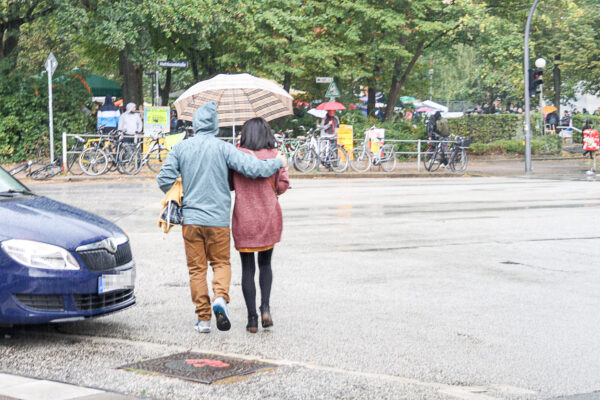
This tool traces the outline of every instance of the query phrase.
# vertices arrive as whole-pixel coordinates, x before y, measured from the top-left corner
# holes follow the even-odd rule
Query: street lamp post
[[[541,85],[540,83],[540,101],[539,99],[542,127],[542,133],[545,134],[545,125],[543,109],[544,105],[543,94],[543,81]],[[536,69],[537,68],[541,70],[545,68],[546,64],[546,60],[543,58],[538,58],[535,62]]]
[[[532,169],[531,162],[531,128],[530,105],[529,82],[529,47],[530,27],[534,12],[540,0],[535,0],[528,17],[525,29],[524,42],[524,63],[525,105],[525,125],[524,129],[525,133],[525,169],[526,173],[530,173]]]

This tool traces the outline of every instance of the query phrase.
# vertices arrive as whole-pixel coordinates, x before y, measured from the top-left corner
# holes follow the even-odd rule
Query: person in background
[[[97,129],[102,130],[105,134],[113,130],[118,127],[118,125],[120,114],[118,107],[113,104],[113,100],[111,95],[106,95],[104,104],[98,109],[97,116]]]
[[[237,172],[233,174],[233,188],[235,192],[235,202],[232,219],[232,233],[236,249],[240,252],[242,267],[242,289],[247,309],[248,322],[246,328],[250,333],[256,333],[258,328],[258,317],[256,307],[255,264],[255,252],[258,261],[261,298],[260,306],[262,327],[267,328],[273,325],[270,309],[270,296],[272,281],[271,261],[275,244],[281,240],[282,228],[282,214],[277,195],[283,194],[289,187],[289,179],[287,170],[283,168],[270,177],[261,179],[248,179]],[[263,118],[255,118],[247,121],[242,128],[241,135],[240,151],[251,154],[258,159],[263,160],[275,157],[277,153],[277,143],[269,125]]]
[[[546,116],[546,123],[550,126],[550,130],[554,132],[556,132],[556,128],[559,124],[559,117],[557,112],[553,111]]]
[[[141,119],[139,115],[136,111],[136,103],[128,103],[125,108],[125,112],[120,116],[118,124],[118,130],[123,132],[127,135],[132,137],[139,133],[143,131],[143,124]]]
[[[326,115],[321,124],[324,129],[323,132],[324,135],[333,136],[337,136],[337,130],[340,124],[340,120],[335,114],[335,110],[329,110]]]
[[[571,118],[567,110],[565,110],[563,116],[560,121],[561,126],[570,126],[571,120]]]
[[[201,106],[194,112],[193,121],[194,137],[181,141],[172,148],[157,178],[157,182],[161,190],[166,193],[170,190],[177,178],[181,176],[184,194],[182,207],[183,219],[182,232],[190,281],[191,294],[197,317],[194,329],[201,333],[211,333],[211,301],[206,280],[207,276],[208,262],[213,270],[213,295],[212,310],[216,317],[217,328],[222,331],[228,331],[231,326],[228,307],[231,276],[230,255],[230,220],[231,200],[229,179],[229,168],[251,178],[269,177],[287,165],[287,159],[277,152],[277,158],[262,161],[251,155],[239,151],[231,144],[216,138],[219,128],[216,103],[211,101]]]

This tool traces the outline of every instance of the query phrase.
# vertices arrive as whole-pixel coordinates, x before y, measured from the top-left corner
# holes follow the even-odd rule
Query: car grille
[[[80,295],[73,295],[74,302],[77,309],[84,312],[104,309],[105,308],[112,307],[129,301],[134,298],[134,289],[128,289],[126,290],[121,290],[102,294]]]
[[[46,295],[24,294],[15,294],[14,297],[22,304],[27,307],[34,309],[46,311],[64,311],[64,304],[62,295]]]
[[[79,251],[78,253],[87,268],[91,271],[96,272],[107,271],[126,264],[132,260],[132,255],[129,242],[126,243],[119,246],[114,254],[105,249],[89,250]]]

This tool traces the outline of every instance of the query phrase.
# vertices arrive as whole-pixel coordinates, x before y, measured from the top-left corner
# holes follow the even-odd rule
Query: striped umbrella
[[[246,73],[240,74],[220,74],[210,79],[199,82],[188,89],[174,102],[177,112],[178,118],[183,120],[192,121],[194,113],[198,107],[210,101],[214,101],[217,105],[217,110],[220,127],[242,125],[245,121],[257,117],[262,117],[269,121],[293,113],[292,106],[293,98],[282,88],[275,83],[266,79],[258,78]]]

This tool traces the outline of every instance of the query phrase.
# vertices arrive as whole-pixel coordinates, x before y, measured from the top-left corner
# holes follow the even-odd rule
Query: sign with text
[[[170,132],[170,107],[145,107],[144,112],[144,135],[147,136],[156,137],[158,134],[163,133]]]
[[[159,67],[168,68],[188,68],[188,62],[184,61],[158,61],[158,65]]]
[[[317,77],[316,79],[316,83],[329,83],[333,82],[333,77]]]

